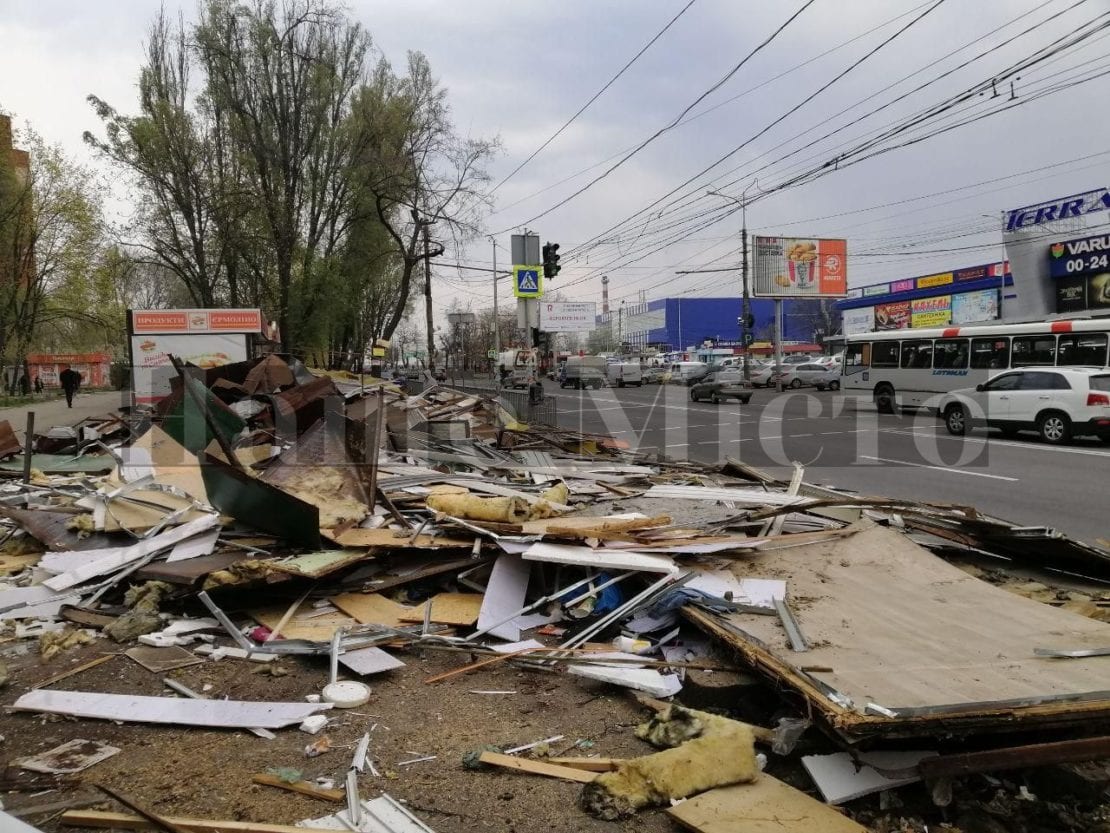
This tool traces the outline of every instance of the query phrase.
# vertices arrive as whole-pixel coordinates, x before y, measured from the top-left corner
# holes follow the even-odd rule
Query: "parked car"
[[[752,396],[752,389],[750,384],[744,380],[742,372],[730,369],[711,373],[692,385],[690,391],[690,397],[693,402],[707,400],[718,403],[730,398],[737,399],[743,404],[747,404]]]
[[[840,364],[834,364],[825,367],[822,374],[814,374],[814,379],[810,382],[820,391],[828,390],[837,391],[840,389],[841,383],[842,369]]]
[[[589,387],[599,389],[604,385],[606,369],[606,362],[603,357],[593,356],[570,356],[562,366],[559,382],[561,388],[572,387],[578,389]]]
[[[751,381],[754,387],[761,387],[770,386],[774,384],[773,378],[777,370],[781,370],[781,367],[776,368],[773,364],[765,364],[758,367],[753,367],[751,373]]]
[[[795,377],[803,384],[817,387],[821,390],[835,383],[835,389],[839,388],[840,369],[838,365],[831,366],[819,363],[811,363],[796,366]]]
[[[663,375],[663,368],[656,366],[643,366],[641,372],[641,378],[642,384],[656,384],[661,383]]]
[[[709,373],[709,369],[708,365],[702,362],[676,362],[671,365],[670,370],[671,377],[670,381],[674,383],[680,383],[689,386],[700,380]]]
[[[1104,368],[1038,368],[1005,371],[974,388],[958,389],[947,394],[940,404],[939,411],[950,434],[963,436],[970,427],[983,426],[1001,429],[1004,436],[1011,436],[1022,430],[1036,430],[1043,441],[1053,444],[1068,443],[1073,436],[1096,436],[1105,442],[1110,442],[1110,373]]]

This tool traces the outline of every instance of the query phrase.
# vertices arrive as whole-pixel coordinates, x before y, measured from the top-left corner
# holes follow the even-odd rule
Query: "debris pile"
[[[647,829],[819,831],[906,830],[1094,830],[1108,821],[1106,768],[1088,763],[1110,758],[1110,591],[1110,553],[1042,528],[1021,527],[962,508],[858,495],[808,483],[800,466],[783,482],[734,460],[713,466],[636,454],[609,437],[520,422],[497,398],[435,385],[414,396],[383,382],[312,373],[298,362],[274,356],[207,370],[179,366],[172,394],[151,413],[107,416],[35,435],[28,460],[9,425],[0,422],[0,675],[5,707],[3,799],[8,811],[51,831],[62,827],[215,830],[472,830],[484,815],[500,814],[529,775],[554,789],[559,823],[524,804],[516,829],[579,830],[635,815]],[[213,758],[225,813],[209,815],[195,794],[127,789],[141,770],[131,732],[156,732],[167,762],[199,776],[212,749],[238,737],[234,759]],[[268,796],[261,807],[238,807],[247,786]],[[561,709],[573,690],[590,698]]]

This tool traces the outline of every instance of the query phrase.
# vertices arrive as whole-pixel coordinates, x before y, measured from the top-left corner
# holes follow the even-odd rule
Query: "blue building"
[[[707,341],[731,345],[739,342],[741,338],[738,320],[742,311],[742,300],[739,296],[716,298],[665,298],[638,304],[623,304],[607,313],[597,316],[597,328],[610,328],[615,340],[637,349],[653,347],[663,351],[675,351],[699,347]],[[800,299],[783,301],[784,342],[819,343],[822,337],[839,329],[839,318],[830,299]],[[755,323],[753,334],[756,341],[771,341],[774,331],[774,301],[752,298],[751,305]]]

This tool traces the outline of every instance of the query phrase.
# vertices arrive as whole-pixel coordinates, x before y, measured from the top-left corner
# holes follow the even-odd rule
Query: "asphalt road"
[[[1047,446],[1032,433],[1005,440],[997,433],[978,429],[965,437],[950,437],[940,420],[927,412],[912,410],[893,415],[878,414],[870,401],[848,395],[807,389],[782,394],[759,388],[747,406],[731,400],[720,405],[690,402],[688,387],[673,385],[580,391],[562,390],[548,382],[546,395],[556,397],[559,426],[613,434],[640,451],[706,462],[721,461],[727,456],[765,469],[778,476],[788,477],[793,460],[805,464],[807,481],[870,494],[974,506],[982,512],[1026,526],[1049,526],[1082,540],[1110,539],[1110,513],[1106,499],[1110,488],[1110,446],[1096,440],[1079,440],[1065,447]]]

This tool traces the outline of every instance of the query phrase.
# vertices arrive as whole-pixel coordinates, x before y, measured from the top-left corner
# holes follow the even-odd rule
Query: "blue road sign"
[[[513,266],[514,295],[519,298],[537,298],[542,296],[542,266]]]

